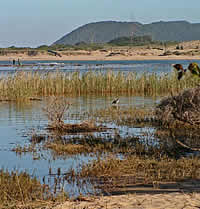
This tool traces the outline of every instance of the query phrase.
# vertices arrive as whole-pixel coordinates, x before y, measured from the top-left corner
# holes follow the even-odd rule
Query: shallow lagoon
[[[71,168],[76,168],[82,162],[86,162],[89,160],[93,159],[93,156],[79,155],[63,157],[56,157],[52,155],[51,151],[43,151],[34,154],[30,153],[23,153],[19,155],[12,151],[12,148],[16,147],[16,145],[30,144],[30,137],[34,130],[41,133],[47,132],[45,131],[48,121],[42,110],[47,100],[44,97],[43,101],[34,101],[26,103],[22,103],[0,102],[0,131],[1,135],[0,146],[0,167],[10,170],[16,169],[19,170],[25,170],[31,174],[35,175],[41,180],[44,176],[48,177],[49,172],[49,168],[51,168],[53,173],[57,173],[57,169],[61,167],[62,173],[66,173]],[[65,98],[72,103],[67,117],[66,122],[70,123],[74,123],[82,121],[82,118],[87,119],[89,114],[97,109],[110,107],[113,97],[101,97],[89,96],[83,97],[69,98]],[[120,101],[119,108],[123,108],[123,106],[133,106],[142,107],[146,106],[153,107],[158,100],[147,97],[120,97]],[[143,129],[124,126],[119,129],[120,134],[130,134],[139,135],[143,130]],[[120,128],[112,124],[108,124],[108,127]]]
[[[67,173],[70,168],[75,168],[83,162],[87,162],[95,157],[94,156],[88,155],[81,155],[61,157],[57,157],[53,156],[51,151],[44,150],[39,153],[27,153],[20,155],[18,155],[11,149],[19,145],[29,144],[30,136],[33,131],[43,133],[48,123],[47,118],[43,112],[42,109],[47,101],[47,97],[40,101],[35,101],[24,103],[0,102],[0,167],[10,170],[16,169],[20,170],[24,170],[36,176],[41,180],[44,176],[49,177],[49,168],[52,168],[52,173],[56,174],[58,168],[61,168],[62,173]],[[112,70],[127,72],[131,71],[142,72],[146,71],[149,72],[167,73],[171,71],[171,64],[178,62],[186,66],[190,61],[184,60],[180,61],[170,60],[147,61],[106,61],[102,62],[98,61],[61,61],[65,64],[58,69],[64,72],[79,70],[81,72],[85,72],[92,69],[93,70],[101,71]],[[90,114],[101,108],[105,109],[110,107],[111,103],[115,96],[91,96],[85,96],[66,98],[72,104],[66,118],[66,122],[71,123],[79,122],[83,120],[87,120]],[[119,108],[132,106],[153,108],[159,102],[160,98],[128,96],[120,96],[120,101]],[[139,135],[144,131],[144,128],[139,128],[124,126],[119,127],[109,122],[108,127],[119,129],[120,134]],[[50,72],[56,69],[47,67],[43,68],[15,68],[2,67],[0,70],[2,74],[13,73],[19,70],[30,71],[37,69],[41,72]],[[67,190],[73,190],[73,193],[78,193],[79,188],[70,188],[70,186],[66,185]],[[37,63],[37,61],[23,62],[31,65],[32,62]],[[0,64],[9,64],[9,62],[4,62],[0,61]]]

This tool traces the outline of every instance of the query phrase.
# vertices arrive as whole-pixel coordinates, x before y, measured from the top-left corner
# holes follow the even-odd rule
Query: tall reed
[[[126,73],[120,72],[109,71],[105,72],[97,72],[91,71],[84,73],[76,72],[72,72],[66,73],[57,71],[48,73],[32,72],[21,72],[23,71],[12,74],[6,75],[1,76],[0,83],[0,99],[16,100],[21,99],[25,99],[31,97],[57,95],[66,95],[70,94],[72,95],[95,94],[105,95],[106,94],[115,94],[119,95],[121,94],[154,96],[161,95],[166,95],[171,92],[176,93],[183,89],[193,87],[198,84],[196,80],[194,83],[194,79],[190,75],[186,75],[185,78],[180,81],[178,81],[175,73],[166,74],[158,75],[154,73],[152,74],[145,73],[141,74],[133,72]]]

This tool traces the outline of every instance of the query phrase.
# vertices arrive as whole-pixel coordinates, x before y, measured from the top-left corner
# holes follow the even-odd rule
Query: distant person
[[[18,64],[20,67],[21,63],[19,59],[18,57]]]
[[[13,64],[14,66],[16,62],[14,58],[13,60]]]

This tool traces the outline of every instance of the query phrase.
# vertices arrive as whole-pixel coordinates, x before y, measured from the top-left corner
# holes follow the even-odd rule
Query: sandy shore
[[[18,58],[22,61],[29,60],[57,60],[61,61],[68,60],[124,60],[167,60],[171,59],[178,60],[187,60],[200,59],[200,39],[195,41],[191,41],[179,43],[178,45],[172,45],[165,47],[161,45],[152,45],[129,47],[128,46],[110,47],[112,46],[94,51],[90,50],[86,51],[87,50],[76,50],[72,49],[63,51],[56,51],[63,56],[61,57],[55,55],[46,51],[43,51],[31,49],[26,49],[21,51],[19,50],[9,50],[3,49],[0,54],[0,60],[11,61],[11,63],[13,59],[17,60]],[[177,49],[177,46],[181,47],[181,49]]]
[[[83,60],[87,61],[92,60],[90,61],[96,60],[100,61],[109,60],[151,60],[193,60],[200,59],[200,56],[174,56],[176,55],[168,56],[152,56],[148,55],[144,56],[121,56],[121,55],[109,57],[104,56],[100,55],[85,55],[79,56],[81,55],[73,56],[62,56],[61,58],[59,57],[45,55],[30,57],[26,56],[22,55],[24,56],[0,56],[0,61],[8,61],[12,62],[13,59],[17,60],[19,58],[21,62],[26,61],[36,60],[41,61],[39,60],[44,60],[49,61],[47,60],[62,61],[68,61],[66,60],[73,61],[78,61]]]
[[[54,208],[57,209],[195,209],[200,208],[200,194],[196,193],[187,194],[181,193],[171,193],[167,194],[156,194],[152,195],[148,194],[139,195],[133,194],[128,195],[110,196],[94,198],[89,198],[82,201],[68,201],[63,204],[56,207]]]
[[[54,208],[57,209],[71,209],[69,208],[78,209],[138,209],[195,209],[200,208],[200,180],[187,180],[180,182],[172,182],[160,183],[157,188],[152,187],[152,185],[133,185],[130,187],[125,187],[124,189],[116,190],[112,196],[85,197],[79,198],[78,200],[68,201]]]
[[[46,52],[47,53],[38,53],[37,55],[33,56],[29,56],[25,53],[21,53],[15,54],[9,53],[8,55],[0,56],[0,60],[3,61],[8,61],[12,62],[13,59],[18,60],[19,58],[21,62],[28,60],[52,60],[56,61],[75,60],[97,60],[101,61],[106,60],[167,60],[171,59],[178,60],[187,60],[200,59],[200,56],[195,54],[191,55],[190,54],[184,55],[164,55],[163,57],[163,51],[155,49],[143,49],[139,49],[123,50],[121,49],[109,51],[103,51],[99,50],[90,52],[81,50],[77,51],[70,51],[58,52],[63,56],[61,57],[52,55]],[[186,52],[191,49],[188,49],[184,51]],[[175,51],[173,48],[172,52]]]

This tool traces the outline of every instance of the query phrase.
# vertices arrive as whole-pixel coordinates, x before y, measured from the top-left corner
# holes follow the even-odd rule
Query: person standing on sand
[[[13,59],[13,65],[15,65],[15,59]]]

